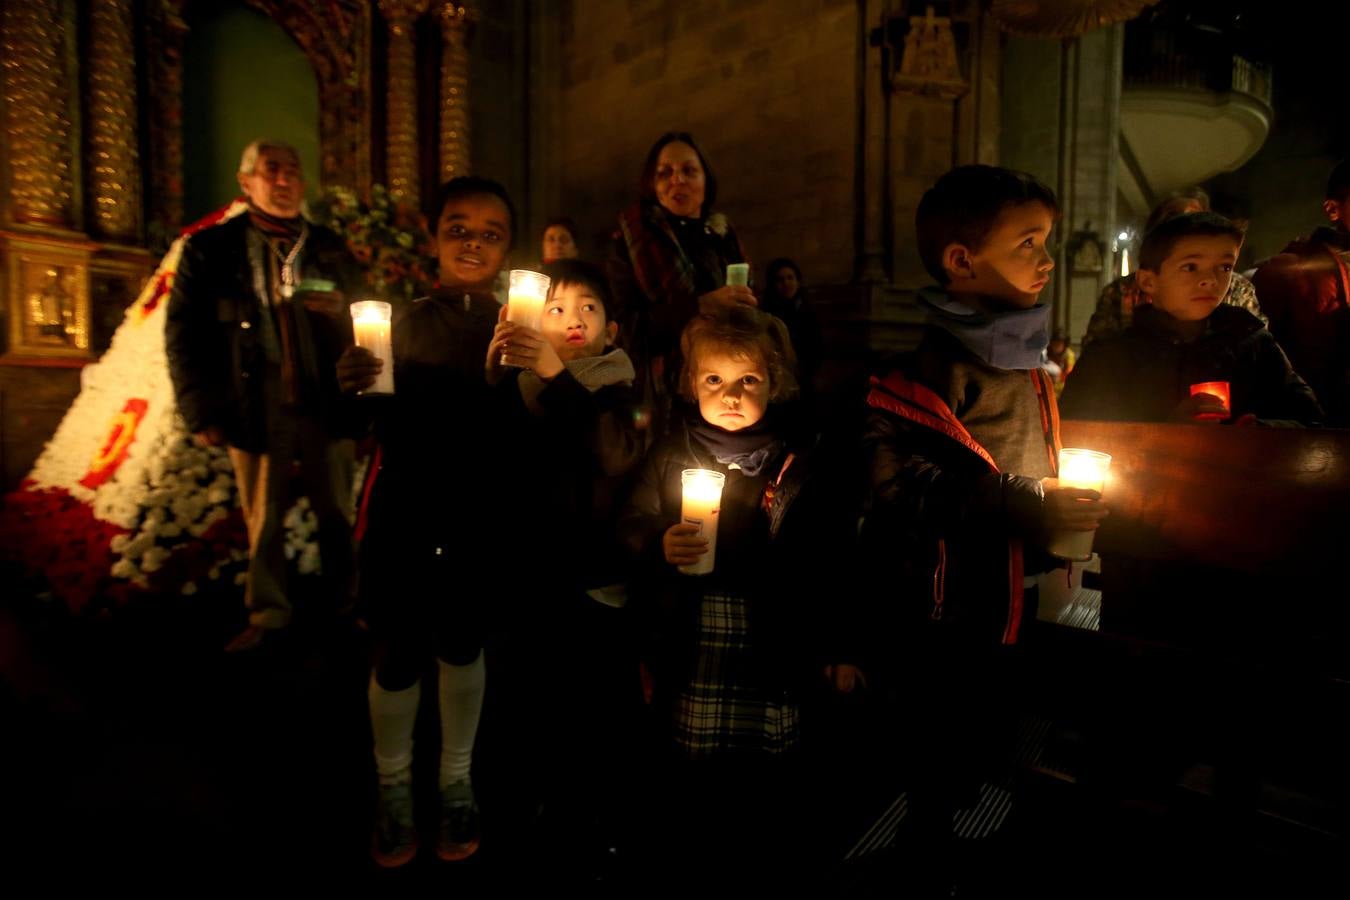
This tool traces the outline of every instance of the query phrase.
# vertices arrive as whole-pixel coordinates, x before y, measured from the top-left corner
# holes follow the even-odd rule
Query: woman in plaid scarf
[[[633,359],[639,375],[641,398],[653,417],[652,436],[660,437],[668,420],[673,378],[678,369],[678,339],[683,328],[695,315],[737,305],[756,306],[756,298],[748,286],[726,284],[727,265],[748,262],[747,253],[724,215],[712,212],[717,198],[717,178],[690,133],[673,132],[662,135],[647,154],[639,184],[640,199],[620,214],[607,269],[622,329],[621,343]]]

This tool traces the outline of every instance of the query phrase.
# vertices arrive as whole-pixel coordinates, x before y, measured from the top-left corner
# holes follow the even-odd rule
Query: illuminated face
[[[1343,232],[1350,231],[1350,193],[1344,198],[1338,201],[1329,199],[1324,201],[1323,208],[1330,222],[1339,230]]]
[[[792,300],[796,295],[800,286],[796,272],[789,266],[783,266],[776,274],[774,280],[774,287],[778,296],[786,300]]]
[[[690,145],[680,141],[674,141],[664,146],[658,156],[654,177],[654,187],[658,202],[668,211],[678,216],[693,218],[700,216],[704,201],[706,185],[706,176],[697,153]]]
[[[607,322],[605,308],[592,289],[581,283],[554,283],[544,308],[541,327],[542,333],[563,362],[603,354],[606,346],[613,342],[617,334],[617,323]]]
[[[304,184],[299,158],[289,150],[278,148],[265,148],[258,153],[252,173],[238,173],[238,182],[243,193],[247,195],[252,205],[264,213],[281,218],[293,218],[299,215],[304,197]]]
[[[1054,223],[1053,212],[1041,203],[1031,202],[1009,208],[1002,213],[980,249],[974,250],[953,243],[944,252],[944,263],[950,279],[948,290],[954,293],[968,293],[988,298],[1005,306],[1024,309],[1035,306],[1040,293],[1048,283],[1054,262],[1047,249],[1047,242]]]
[[[769,403],[770,385],[766,366],[760,357],[729,353],[723,350],[709,350],[698,355],[695,382],[695,389],[701,415],[706,422],[728,431],[737,431],[752,426],[761,420],[765,414]]]
[[[504,264],[511,237],[511,221],[510,212],[500,198],[490,194],[479,194],[449,200],[441,212],[437,227],[437,241],[440,281],[443,287],[483,290],[490,288]]]
[[[1136,277],[1141,291],[1150,297],[1154,305],[1181,321],[1192,322],[1206,319],[1220,303],[1227,292],[1241,245],[1231,237],[1224,235],[1206,236],[1194,235],[1180,238],[1157,272],[1142,268],[1138,270]]]
[[[579,254],[578,249],[571,233],[565,225],[552,225],[546,229],[543,236],[542,257],[544,262],[550,262],[555,260],[577,258]]]

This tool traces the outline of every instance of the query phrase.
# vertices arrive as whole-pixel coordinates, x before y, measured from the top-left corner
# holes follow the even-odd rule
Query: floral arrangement
[[[0,551],[45,577],[52,592],[74,612],[102,603],[115,605],[140,592],[194,594],[206,580],[242,585],[248,556],[246,534],[238,504],[232,466],[224,449],[196,447],[176,407],[163,343],[167,302],[185,236],[245,212],[246,204],[237,201],[186,230],[172,246],[126,316],[101,360],[83,369],[80,392],[19,490],[5,497],[0,517]],[[286,553],[303,575],[319,571],[316,517],[302,498],[286,513]],[[359,471],[353,491],[363,479]]]
[[[423,216],[407,205],[394,201],[382,185],[374,185],[369,203],[363,202],[352,190],[342,187],[331,188],[321,199],[310,205],[310,214],[314,221],[331,229],[343,237],[357,262],[366,269],[367,282],[377,292],[390,301],[409,300],[426,292],[434,280],[436,250]]]

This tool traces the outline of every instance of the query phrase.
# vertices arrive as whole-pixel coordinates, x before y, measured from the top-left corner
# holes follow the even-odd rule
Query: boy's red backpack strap
[[[1062,446],[1060,435],[1060,421],[1053,384],[1048,373],[1042,368],[1031,369],[1031,378],[1038,396],[1042,427],[1049,460],[1050,471],[1056,476],[1058,475],[1058,453]]]
[[[910,380],[896,369],[881,378],[874,376],[870,379],[871,388],[867,398],[868,405],[891,413],[945,435],[974,453],[987,463],[994,472],[999,471],[998,465],[988,451],[973,438],[948,405],[938,394],[920,383]]]
[[[381,466],[382,456],[382,447],[377,443],[371,456],[369,465],[361,492],[353,533],[353,538],[356,543],[360,543],[368,527],[369,519],[369,506],[375,483]]]
[[[1008,571],[1009,597],[1008,616],[1000,642],[1005,645],[1017,644],[1025,603],[1025,573],[1024,550],[1022,540],[1009,540]]]

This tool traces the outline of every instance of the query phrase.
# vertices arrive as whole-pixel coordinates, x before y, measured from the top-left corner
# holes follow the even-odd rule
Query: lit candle
[[[507,316],[509,321],[538,331],[541,329],[543,308],[548,295],[551,278],[535,271],[515,269],[509,272],[508,305]],[[503,365],[513,365],[507,361],[503,353]]]
[[[351,304],[350,308],[356,345],[369,351],[382,361],[383,367],[372,386],[359,394],[394,394],[394,365],[391,338],[392,305],[383,301],[362,301]]]
[[[1064,448],[1059,453],[1059,467],[1058,483],[1061,488],[1076,488],[1092,490],[1102,494],[1111,459],[1111,455],[1086,449]],[[1061,559],[1083,561],[1090,559],[1095,531],[1059,531],[1051,534],[1048,549],[1050,554]]]
[[[1120,272],[1121,278],[1130,275],[1128,247],[1121,247],[1121,265]]]
[[[1201,414],[1197,418],[1207,420],[1222,420],[1231,415],[1231,398],[1230,383],[1225,381],[1214,381],[1194,384],[1190,386],[1190,396],[1194,397],[1203,394],[1213,396],[1223,404],[1224,411],[1222,415],[1213,413]]]
[[[727,286],[748,286],[750,265],[746,263],[734,263],[727,266],[726,279]]]
[[[682,573],[693,575],[710,574],[714,569],[717,532],[720,513],[720,503],[725,477],[722,473],[705,469],[685,469],[682,473],[682,523],[698,527],[700,535],[708,541],[708,550],[695,564],[678,567]]]
[[[508,305],[508,320],[514,323],[526,326],[537,331],[541,328],[542,312],[549,290],[551,279],[543,274],[527,270],[511,270],[509,276]]]

